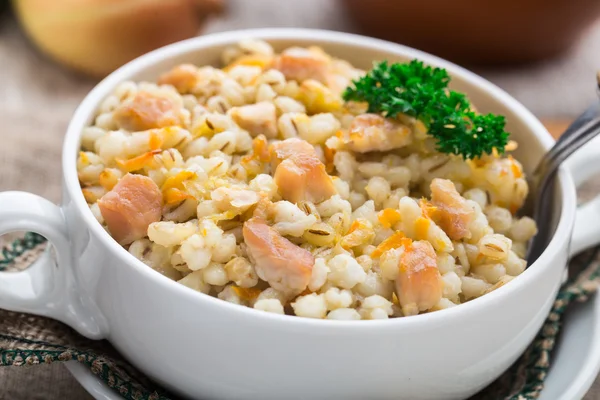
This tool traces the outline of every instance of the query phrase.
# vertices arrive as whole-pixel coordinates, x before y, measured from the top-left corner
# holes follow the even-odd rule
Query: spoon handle
[[[547,176],[555,171],[561,163],[582,146],[595,136],[600,128],[600,102],[595,102],[582,114],[573,122],[556,142],[556,143],[544,157],[540,162],[534,172],[534,175],[541,176]]]
[[[597,135],[600,131],[600,102],[595,102],[568,128],[555,145],[543,158],[533,173],[531,192],[533,208],[533,217],[538,226],[538,233],[531,242],[527,256],[528,265],[532,264],[541,254],[546,246],[551,233],[550,225],[551,219],[547,216],[551,202],[555,174],[562,162]]]

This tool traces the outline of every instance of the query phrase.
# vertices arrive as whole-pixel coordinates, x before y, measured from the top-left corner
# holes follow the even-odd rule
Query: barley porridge
[[[291,47],[278,54],[265,42],[248,39],[226,50],[222,55],[224,68],[184,64],[165,72],[156,82],[122,82],[101,105],[93,124],[83,130],[77,169],[83,193],[95,217],[117,242],[148,266],[183,285],[225,301],[273,313],[338,320],[381,319],[410,316],[452,307],[484,295],[509,282],[524,271],[526,244],[537,231],[533,219],[515,217],[529,190],[520,163],[508,154],[517,144],[510,140],[505,147],[472,157],[440,151],[442,141],[431,136],[431,126],[406,111],[394,115],[377,113],[362,101],[344,101],[343,91],[366,73],[316,47]]]

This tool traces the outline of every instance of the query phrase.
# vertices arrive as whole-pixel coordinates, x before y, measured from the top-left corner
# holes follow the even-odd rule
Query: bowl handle
[[[600,195],[597,195],[595,198],[579,206],[576,213],[574,228],[570,248],[569,255],[573,256],[584,250],[600,243]],[[576,187],[580,187],[584,183],[591,177],[600,171],[600,136],[598,136],[578,150],[565,162],[573,177]]]
[[[106,336],[101,324],[98,312],[90,312],[94,307],[85,307],[90,300],[80,295],[72,268],[73,264],[66,224],[62,211],[58,206],[43,198],[30,193],[20,192],[0,192],[0,235],[17,231],[33,231],[47,238],[56,251],[56,259],[53,255],[50,246],[43,253],[31,266],[21,272],[0,272],[0,307],[12,311],[29,313],[46,316],[66,323],[83,335],[93,339],[100,339]]]

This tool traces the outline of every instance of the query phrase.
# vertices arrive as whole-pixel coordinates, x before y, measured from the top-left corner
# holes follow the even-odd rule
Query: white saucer
[[[69,371],[73,376],[92,397],[97,400],[123,400],[123,398],[115,391],[110,388],[101,380],[96,376],[85,366],[77,361],[69,361],[64,364]]]
[[[582,399],[593,383],[600,370],[600,296],[595,296],[586,303],[573,305],[568,311],[554,357],[545,387],[539,400],[573,400]],[[112,390],[83,365],[75,361],[69,361],[65,365],[78,382],[97,400],[122,400],[122,397]]]

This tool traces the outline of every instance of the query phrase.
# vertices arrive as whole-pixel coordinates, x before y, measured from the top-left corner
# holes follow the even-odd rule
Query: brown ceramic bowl
[[[537,61],[555,56],[568,50],[600,16],[600,0],[366,0],[338,0],[362,33],[415,47],[453,61],[465,64],[510,64]]]

